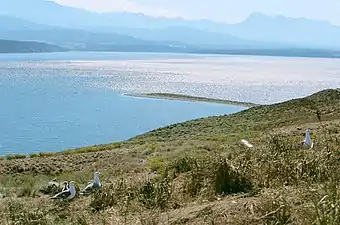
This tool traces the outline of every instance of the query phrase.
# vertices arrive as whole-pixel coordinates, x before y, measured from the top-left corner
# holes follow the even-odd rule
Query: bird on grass
[[[240,141],[246,146],[249,148],[253,148],[253,145],[248,142],[247,140],[243,139]]]
[[[69,188],[59,193],[52,197],[50,198],[53,199],[70,200],[74,198],[76,196],[76,192],[75,188],[74,181],[71,181],[69,184]]]
[[[309,127],[306,131],[304,140],[301,143],[303,147],[307,147],[311,149],[313,148],[314,144],[311,138],[310,134],[312,130]]]
[[[101,182],[99,178],[99,174],[100,174],[99,172],[95,172],[94,175],[94,180],[88,183],[88,184],[84,189],[80,191],[80,195],[85,195],[92,192],[92,191],[100,189],[102,186]]]

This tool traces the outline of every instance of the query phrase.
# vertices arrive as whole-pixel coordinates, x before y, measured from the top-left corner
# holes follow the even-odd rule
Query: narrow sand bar
[[[138,93],[136,94],[125,94],[123,95],[134,97],[159,99],[174,100],[184,101],[199,102],[215,103],[219,104],[234,105],[249,108],[258,105],[253,103],[247,102],[243,102],[235,101],[220,99],[209,98],[192,96],[179,94],[163,93]]]

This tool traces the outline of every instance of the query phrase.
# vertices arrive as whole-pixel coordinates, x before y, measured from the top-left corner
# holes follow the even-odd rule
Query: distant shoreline
[[[297,48],[269,49],[190,49],[182,48],[184,49],[169,48],[164,50],[146,49],[128,49],[112,48],[104,50],[93,49],[75,50],[81,52],[105,52],[128,53],[153,53],[176,54],[183,54],[208,55],[237,56],[259,56],[278,57],[301,58],[317,58],[336,59],[340,59],[340,50],[333,50],[335,51],[324,49],[305,49]]]
[[[234,101],[228,100],[211,98],[201,97],[186,95],[179,94],[163,93],[137,93],[135,94],[124,94],[124,96],[127,96],[141,98],[151,98],[156,99],[175,100],[184,101],[197,102],[201,102],[212,103],[230,105],[239,106],[248,108],[253,107],[258,105],[253,103],[247,102]]]
[[[113,47],[104,50],[98,49],[72,49],[50,50],[40,50],[34,51],[30,49],[28,50],[14,51],[0,51],[0,54],[26,54],[49,53],[72,52],[85,52],[108,53],[142,53],[165,54],[189,54],[200,55],[233,56],[258,56],[277,57],[300,58],[313,58],[340,59],[340,50],[336,50],[332,51],[330,50],[296,49],[237,49],[204,49],[200,50],[196,49],[173,49],[171,48],[163,50],[145,49],[122,49]],[[56,46],[60,48],[62,47]]]

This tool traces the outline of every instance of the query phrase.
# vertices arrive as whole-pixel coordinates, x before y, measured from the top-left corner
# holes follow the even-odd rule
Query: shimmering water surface
[[[27,153],[45,151],[57,151],[77,147],[123,140],[159,127],[195,118],[237,112],[244,108],[214,104],[135,98],[123,96],[122,93],[159,92],[177,93],[267,104],[307,95],[322,89],[340,87],[340,60],[334,59],[289,58],[277,57],[192,55],[178,54],[106,53],[71,53],[35,54],[4,54],[0,56],[0,155],[11,153]]]

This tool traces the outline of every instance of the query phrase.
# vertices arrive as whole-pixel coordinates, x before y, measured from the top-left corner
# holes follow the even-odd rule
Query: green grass
[[[63,151],[63,154],[75,154],[84,153],[95,152],[111,150],[116,149],[121,147],[121,143],[111,143],[113,144],[103,145],[97,145],[89,147],[79,148],[76,149]]]
[[[64,154],[65,155],[69,155],[85,153],[96,152],[111,150],[116,149],[121,147],[123,145],[120,143],[111,143],[113,144],[98,145],[87,147],[80,148],[68,150],[66,150],[62,152],[47,152],[33,153],[29,155],[29,158],[40,158],[53,157]],[[5,159],[9,160],[20,159],[28,158],[27,157],[26,155],[15,154],[12,154],[10,155],[6,155],[5,158],[1,156],[0,160],[5,160]]]
[[[23,159],[27,158],[27,156],[26,155],[16,154],[9,154],[11,155],[7,155],[4,157],[8,160]]]
[[[39,152],[41,153],[36,153],[30,154],[30,156],[28,157],[33,158],[37,158],[50,157],[55,156],[59,153],[51,152]]]

